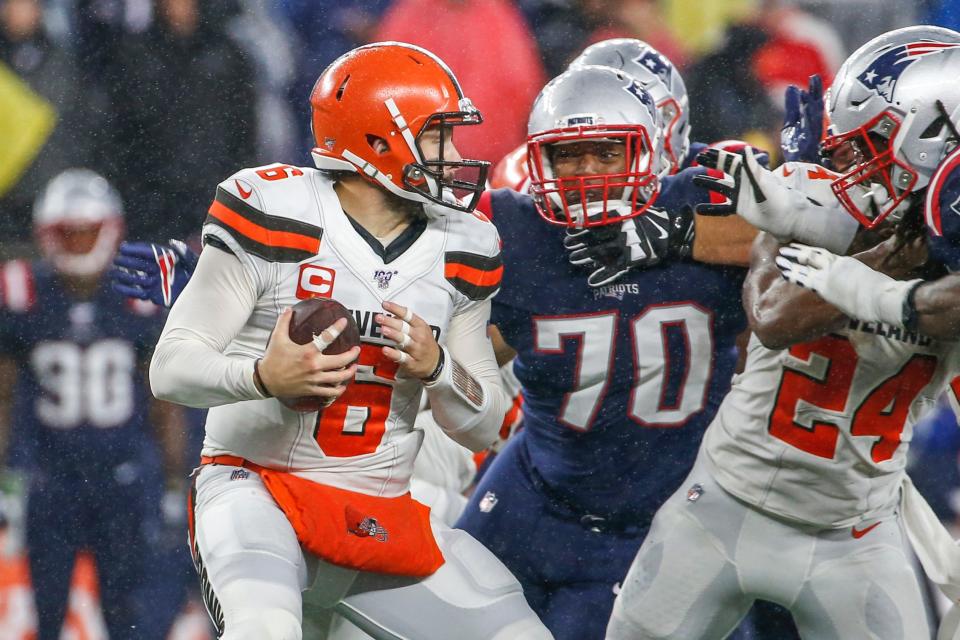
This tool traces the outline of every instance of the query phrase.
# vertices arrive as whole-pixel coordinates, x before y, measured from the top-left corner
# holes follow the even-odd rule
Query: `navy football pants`
[[[57,640],[65,617],[71,577],[78,551],[86,549],[92,552],[96,564],[105,623],[111,640],[164,638],[170,623],[166,620],[158,625],[156,618],[147,615],[162,608],[166,617],[172,618],[181,604],[161,601],[144,602],[142,597],[148,580],[157,581],[160,577],[149,572],[155,548],[145,541],[144,526],[148,510],[158,513],[157,501],[149,499],[142,479],[120,476],[125,482],[118,481],[113,472],[103,477],[84,476],[77,472],[53,477],[40,473],[35,478],[29,491],[26,534],[31,575],[38,618],[38,640]]]
[[[521,430],[486,470],[456,526],[465,530],[490,549],[520,581],[528,602],[557,640],[603,640],[620,582],[625,576],[646,534],[648,523],[633,535],[621,533],[592,531],[580,523],[580,515],[556,503],[537,489],[526,448],[524,434]],[[729,640],[789,640],[797,637],[790,615],[774,605],[759,602],[750,616]]]

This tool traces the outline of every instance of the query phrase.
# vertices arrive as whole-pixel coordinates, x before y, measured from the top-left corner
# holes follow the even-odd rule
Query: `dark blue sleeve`
[[[0,355],[8,357],[12,357],[16,355],[18,351],[18,344],[16,327],[18,323],[16,322],[17,318],[12,314],[4,309],[0,308]]]
[[[943,264],[952,271],[960,270],[960,148],[946,157],[934,175],[928,188],[925,206],[926,220],[930,234],[929,243],[930,257]]]
[[[691,143],[686,157],[681,165],[681,169],[686,169],[696,165],[696,159],[699,154],[700,153],[709,147],[709,145],[705,143],[692,141]]]
[[[697,166],[685,169],[673,175],[664,177],[661,182],[661,188],[660,193],[653,206],[668,211],[679,211],[685,208],[693,208],[698,204],[711,202],[711,196],[709,191],[694,184],[692,178],[710,171],[704,167]]]

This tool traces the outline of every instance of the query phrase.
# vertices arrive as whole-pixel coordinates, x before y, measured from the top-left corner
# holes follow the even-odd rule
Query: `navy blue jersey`
[[[746,327],[740,299],[744,270],[679,261],[650,269],[631,271],[615,284],[596,289],[587,286],[586,273],[568,264],[562,244],[565,229],[547,224],[537,214],[529,197],[506,189],[491,192],[488,207],[503,241],[504,278],[500,292],[493,302],[493,319],[507,342],[518,351],[514,370],[523,386],[526,437],[531,463],[551,493],[575,508],[602,516],[647,520],[682,481],[693,462],[703,432],[728,389],[735,365],[735,337]],[[689,169],[666,180],[658,206],[680,206],[680,201],[708,197],[706,192],[691,193],[690,177],[705,169]]]
[[[960,149],[957,149],[943,160],[931,180],[927,190],[925,205],[926,218],[929,231],[929,250],[931,258],[942,263],[952,271],[960,271]]]
[[[15,434],[29,444],[28,452],[33,463],[52,471],[82,469],[87,473],[112,470],[124,462],[140,459],[146,444],[153,441],[152,434],[146,432],[148,391],[144,377],[145,363],[162,327],[163,317],[153,305],[133,304],[112,290],[105,278],[91,300],[73,299],[53,270],[45,264],[15,261],[0,267],[4,287],[0,301],[0,356],[16,359],[18,371],[13,418]]]
[[[696,158],[701,152],[709,148],[708,144],[694,141],[690,143],[689,149],[687,154],[680,166],[680,170],[684,170],[696,165]]]

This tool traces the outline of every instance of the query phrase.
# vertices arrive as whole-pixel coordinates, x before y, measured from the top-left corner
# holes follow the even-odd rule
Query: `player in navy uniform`
[[[148,523],[157,519],[163,484],[159,460],[175,461],[178,449],[177,410],[159,404],[148,418],[147,388],[142,366],[162,326],[162,316],[152,304],[133,304],[110,289],[104,274],[123,235],[123,215],[118,195],[103,178],[88,170],[70,169],[53,179],[38,200],[34,213],[37,236],[44,259],[38,262],[14,261],[3,264],[0,303],[0,358],[5,383],[16,387],[13,401],[0,406],[0,429],[25,443],[31,457],[26,539],[39,623],[39,639],[58,639],[66,610],[75,553],[84,548],[91,550],[96,560],[104,618],[111,638],[163,638],[179,606],[178,596],[165,592],[157,568],[150,567],[156,540],[149,537]],[[150,430],[151,421],[157,428],[163,454]]]
[[[658,193],[660,123],[649,94],[624,73],[604,67],[574,68],[550,83],[533,107],[529,155],[534,160],[533,197],[508,190],[492,191],[479,205],[490,213],[503,238],[504,281],[491,318],[506,342],[518,352],[514,371],[524,387],[524,429],[507,444],[484,477],[458,524],[487,545],[521,581],[530,604],[557,638],[601,638],[618,587],[657,507],[679,484],[694,455],[703,430],[729,386],[735,363],[734,339],[746,327],[738,299],[743,274],[738,270],[679,261],[624,275],[614,284],[596,289],[562,256],[566,227],[590,228],[634,216],[657,224],[644,246],[675,258],[689,252],[691,211],[675,201],[689,195],[670,188]]]

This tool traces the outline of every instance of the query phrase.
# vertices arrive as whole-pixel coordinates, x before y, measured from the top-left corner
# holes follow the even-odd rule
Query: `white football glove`
[[[776,259],[776,264],[785,279],[814,291],[827,302],[838,308],[846,315],[863,321],[880,322],[896,326],[903,326],[905,304],[908,292],[922,280],[902,281],[896,280],[869,267],[855,258],[835,255],[823,249],[795,243],[780,249],[780,254]]]
[[[846,212],[838,201],[834,200],[826,204],[816,202],[802,192],[784,185],[774,174],[759,163],[751,147],[747,146],[742,155],[716,149],[708,149],[697,156],[698,164],[725,172],[723,178],[704,174],[694,177],[694,183],[727,198],[729,202],[718,204],[702,204],[697,206],[697,213],[703,215],[727,215],[738,214],[754,226],[775,236],[782,242],[793,240],[824,247],[835,253],[845,253],[859,226],[856,220]]]

